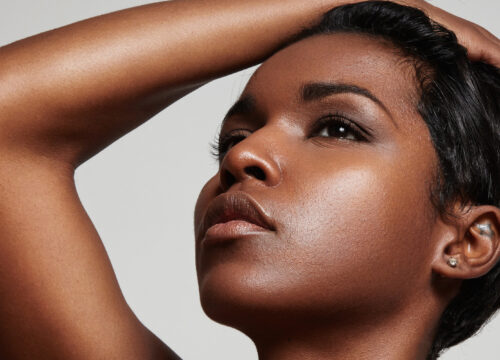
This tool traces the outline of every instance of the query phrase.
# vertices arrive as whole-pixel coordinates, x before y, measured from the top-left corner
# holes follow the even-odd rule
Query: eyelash
[[[236,144],[240,141],[245,139],[250,131],[242,128],[237,128],[239,129],[234,129],[225,134],[220,134],[218,138],[217,138],[210,144],[212,157],[213,156],[217,161],[221,162],[224,157],[229,149],[232,142]],[[248,133],[244,136],[243,133]],[[238,140],[235,142],[233,141]]]
[[[321,130],[333,125],[337,126],[341,125],[345,129],[345,133],[354,135],[355,139],[337,138],[347,141],[352,141],[367,142],[369,134],[367,132],[345,116],[339,113],[332,113],[318,119],[310,132],[312,137],[329,138],[334,136],[320,136],[318,135]],[[211,151],[212,156],[220,163],[229,150],[231,145],[233,146],[246,138],[251,131],[243,128],[237,128],[239,129],[234,129],[225,134],[220,134],[220,136],[210,143]]]
[[[312,136],[316,136],[323,129],[329,126],[334,125],[340,125],[346,130],[345,133],[347,134],[351,133],[354,135],[355,139],[352,140],[339,137],[341,139],[354,141],[367,142],[370,134],[354,122],[344,115],[338,112],[327,115],[321,118],[314,124],[311,132]],[[330,136],[318,136],[320,137],[332,137]]]

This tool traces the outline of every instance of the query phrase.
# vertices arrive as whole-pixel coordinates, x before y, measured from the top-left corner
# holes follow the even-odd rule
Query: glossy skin
[[[360,35],[337,34],[312,37],[292,45],[266,61],[249,82],[241,97],[254,96],[254,111],[229,116],[222,129],[222,134],[239,134],[245,138],[231,142],[217,173],[206,185],[200,194],[195,213],[195,229],[199,226],[206,208],[217,194],[244,192],[255,198],[276,224],[276,231],[245,234],[236,239],[213,245],[200,244],[204,233],[196,233],[198,274],[201,300],[205,311],[213,319],[239,328],[259,342],[266,331],[288,336],[305,329],[335,338],[339,331],[346,333],[359,331],[368,323],[380,320],[379,329],[410,311],[418,315],[431,292],[431,274],[432,234],[435,216],[429,196],[429,189],[436,167],[436,156],[425,124],[416,111],[417,94],[411,68],[400,59],[388,44]],[[300,99],[301,87],[305,84],[320,82],[352,84],[370,91],[386,108],[359,94],[343,93],[307,101]],[[329,129],[315,127],[319,119],[339,112],[363,129],[372,129],[365,142],[349,129],[342,133],[334,122]],[[244,172],[248,167],[259,167],[266,176],[260,177]],[[437,309],[426,310],[415,327],[419,328]],[[227,181],[228,173],[235,178]]]
[[[294,103],[292,90],[306,75],[325,80],[324,65],[313,70],[309,64],[316,48],[293,52],[299,44],[278,54],[265,64],[246,90],[259,97],[259,123],[240,117],[229,120],[226,132],[238,122],[261,129],[230,151],[222,164],[224,189],[218,189],[217,177],[208,184],[201,197],[197,216],[218,192],[240,190],[252,194],[277,221],[276,232],[266,235],[272,246],[260,236],[197,254],[203,305],[210,316],[248,332],[256,342],[262,359],[403,359],[424,358],[430,334],[440,311],[456,291],[461,279],[480,276],[490,270],[499,256],[498,236],[484,237],[472,226],[477,220],[491,224],[494,234],[498,234],[498,208],[479,207],[450,225],[433,219],[420,179],[428,179],[434,159],[425,128],[411,111],[402,75],[411,75],[388,58],[385,47],[371,46],[378,59],[367,59],[362,79],[357,79],[381,98],[401,125],[400,133],[386,124],[380,109],[358,96],[336,95],[334,105],[360,120],[369,112],[377,122],[378,143],[345,142],[311,138],[303,126],[325,115],[320,105]],[[93,359],[150,360],[179,358],[142,324],[125,301],[104,246],[76,191],[74,172],[82,163],[186,94],[209,81],[265,60],[300,30],[318,21],[324,11],[355,0],[174,0],[154,3],[92,18],[0,47],[0,229],[0,359],[83,360]],[[469,47],[471,57],[500,63],[499,40],[482,28],[443,11],[421,0],[400,1],[424,9],[430,16],[456,31],[461,42]],[[322,61],[337,59],[338,64],[328,64],[332,76],[361,75],[351,54],[332,51]],[[236,174],[249,162],[265,168],[266,182],[242,176],[232,185],[230,172]],[[369,66],[386,63],[395,73],[365,73]],[[443,277],[434,282],[436,290],[424,298],[430,271]],[[420,288],[419,296],[411,298],[412,289],[396,272],[405,270],[407,281]],[[416,240],[418,224],[421,236],[429,239],[430,248]],[[458,267],[451,269],[446,263],[451,254],[458,259]],[[369,309],[390,313],[372,313],[369,324],[366,316]],[[420,137],[410,150],[410,134]],[[339,318],[341,308],[350,317],[346,322]],[[374,295],[371,301],[363,301],[359,294]],[[325,325],[318,329],[318,313]],[[398,290],[398,296],[380,290]],[[340,59],[344,62],[344,73],[339,70]],[[399,304],[408,314],[396,312]],[[391,204],[378,213],[382,204]],[[294,63],[295,73],[288,71]]]

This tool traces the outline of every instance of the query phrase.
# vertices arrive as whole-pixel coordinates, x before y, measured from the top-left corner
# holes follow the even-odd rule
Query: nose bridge
[[[253,133],[230,149],[226,155],[221,165],[220,174],[220,180],[222,187],[226,190],[234,184],[240,182],[254,181],[266,186],[273,187],[280,183],[282,175],[280,163],[281,153],[285,151],[283,141],[283,135],[278,126],[269,124],[264,126]]]

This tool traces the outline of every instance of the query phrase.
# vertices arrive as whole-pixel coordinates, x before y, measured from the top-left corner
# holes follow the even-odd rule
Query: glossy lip
[[[275,227],[273,222],[259,203],[249,195],[243,192],[236,192],[232,193],[225,193],[218,196],[211,202],[206,211],[203,219],[200,233],[203,237],[201,241],[203,243],[207,238],[207,231],[211,230],[212,233],[216,233],[218,238],[234,238],[233,234],[255,233],[255,231],[275,231]],[[224,224],[222,226],[217,224]]]

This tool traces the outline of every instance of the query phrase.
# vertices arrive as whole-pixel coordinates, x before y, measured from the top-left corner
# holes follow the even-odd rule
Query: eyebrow
[[[387,114],[396,128],[398,128],[398,126],[385,104],[368,90],[353,84],[339,83],[331,83],[322,82],[318,83],[309,83],[302,86],[300,94],[301,96],[301,100],[305,102],[309,102],[322,99],[331,95],[349,93],[363,96],[375,103]]]
[[[227,120],[233,116],[238,115],[248,115],[256,111],[256,99],[252,95],[248,94],[238,100],[229,110],[223,119],[221,127],[224,125]]]
[[[329,96],[337,94],[350,93],[363,96],[369,99],[378,105],[389,117],[395,127],[399,128],[392,115],[383,102],[380,100],[368,90],[353,84],[339,83],[331,83],[322,82],[318,83],[310,83],[306,84],[301,87],[300,95],[302,102],[309,102],[322,99]],[[256,98],[250,94],[246,94],[241,98],[229,109],[222,122],[221,127],[223,127],[227,120],[232,117],[238,115],[248,115],[256,111]]]

